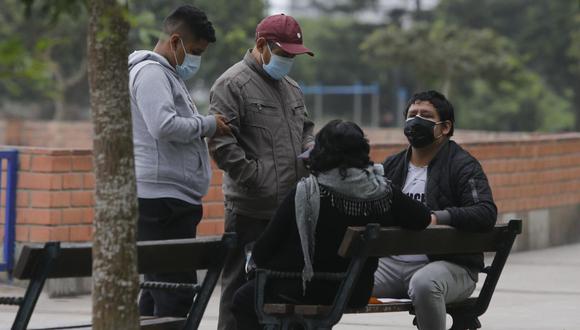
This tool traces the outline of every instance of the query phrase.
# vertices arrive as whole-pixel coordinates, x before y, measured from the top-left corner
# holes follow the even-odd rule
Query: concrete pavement
[[[575,244],[541,250],[513,253],[508,260],[487,313],[480,318],[483,330],[580,330],[580,244]],[[30,329],[42,327],[90,322],[91,304],[91,296],[84,296],[69,298],[50,299],[44,294],[40,299],[30,324]],[[335,328],[340,330],[369,329],[409,330],[416,329],[411,325],[412,317],[406,313],[390,313],[382,314],[346,315]],[[216,288],[202,322],[200,330],[216,329],[217,321],[219,288]],[[0,306],[0,329],[9,329],[16,312],[16,307]],[[24,289],[0,284],[0,296],[23,294]]]

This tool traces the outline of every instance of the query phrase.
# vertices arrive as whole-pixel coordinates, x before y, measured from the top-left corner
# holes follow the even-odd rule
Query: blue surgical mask
[[[294,62],[294,58],[290,58],[277,55],[273,53],[268,44],[267,46],[269,51],[271,55],[269,64],[264,64],[263,55],[262,57],[262,63],[263,68],[272,78],[276,80],[280,80],[289,73],[291,69]]]
[[[184,80],[188,80],[192,78],[199,69],[201,62],[201,56],[197,55],[188,54],[185,49],[183,42],[184,41],[180,39],[184,51],[185,57],[183,62],[181,65],[177,64],[176,52],[174,50],[174,54],[176,62],[176,66],[175,68],[178,75]]]

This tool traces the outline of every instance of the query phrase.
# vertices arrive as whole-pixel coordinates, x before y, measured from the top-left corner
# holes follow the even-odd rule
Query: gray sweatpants
[[[387,257],[379,259],[379,265],[374,277],[375,282],[373,290],[373,296],[383,298],[411,298],[414,307],[419,330],[446,330],[446,313],[445,304],[466,299],[472,294],[476,286],[477,274],[464,267],[445,261],[436,261],[427,263],[421,262],[406,262]]]

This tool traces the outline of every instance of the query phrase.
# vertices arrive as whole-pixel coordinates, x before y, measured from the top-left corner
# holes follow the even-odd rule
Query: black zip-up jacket
[[[487,178],[480,164],[475,158],[453,141],[449,140],[441,148],[428,166],[425,193],[425,199],[427,207],[438,215],[443,215],[448,219],[444,222],[460,230],[474,232],[490,231],[494,226],[497,219],[497,210]],[[403,187],[407,176],[411,152],[411,148],[387,158],[384,163],[385,176],[398,186]],[[431,261],[444,260],[468,267],[474,271],[480,271],[484,268],[483,253],[475,254],[427,255]],[[440,213],[440,210],[448,211]]]

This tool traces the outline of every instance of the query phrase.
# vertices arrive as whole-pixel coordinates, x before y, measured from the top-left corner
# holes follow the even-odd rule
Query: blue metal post
[[[0,264],[0,271],[6,271],[10,274],[13,268],[13,262],[15,243],[16,202],[17,177],[18,163],[18,150],[11,150],[9,151],[0,151],[0,159],[7,159],[6,183],[5,196],[5,215],[3,251],[3,258],[4,262]]]

